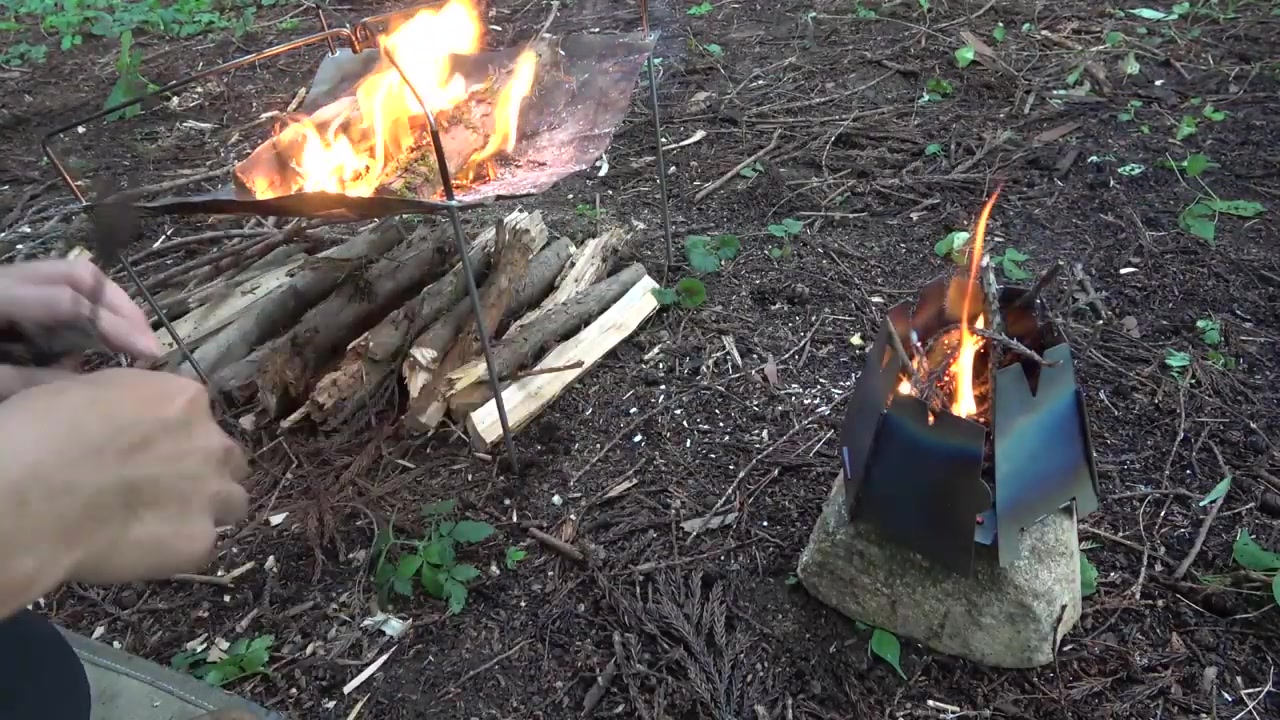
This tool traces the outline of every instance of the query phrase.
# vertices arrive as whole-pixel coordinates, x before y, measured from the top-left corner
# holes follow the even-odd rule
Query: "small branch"
[[[1011,309],[1017,309],[1032,305],[1039,297],[1047,286],[1055,281],[1059,274],[1062,268],[1062,263],[1056,263],[1040,276],[1029,290],[1015,302],[1011,305]]]
[[[592,716],[609,688],[616,675],[619,663],[622,657],[620,634],[614,630],[613,639],[615,650],[615,655],[609,662],[607,666],[585,697],[581,717],[588,718]]]
[[[527,370],[517,371],[510,379],[514,381],[528,377],[564,372],[582,368],[584,363],[580,360],[567,364],[553,367],[543,368],[535,368]]]
[[[745,168],[750,166],[770,153],[778,147],[782,129],[777,128],[770,142],[765,148],[744,160],[717,180],[701,189],[694,197],[693,202],[698,203],[723,186]]]
[[[586,558],[581,551],[572,545],[563,541],[535,528],[529,528],[527,532],[530,536],[544,545],[566,558],[579,563],[586,563]]]
[[[200,182],[228,175],[233,169],[235,165],[229,165],[220,168],[177,179],[123,191],[112,199],[119,201],[129,201],[139,199],[150,194],[170,191]]]
[[[1211,505],[1212,506],[1201,525],[1199,532],[1190,550],[1187,555],[1174,572],[1171,577],[1176,580],[1181,579],[1186,573],[1201,550],[1210,528],[1226,499],[1226,493]],[[1219,449],[1213,441],[1208,442],[1217,459],[1225,477],[1232,477],[1232,472]]]
[[[469,672],[460,679],[454,687],[465,686],[469,680],[490,669],[500,662],[510,657],[523,648],[530,640],[525,639],[509,650],[494,658],[483,665]]]
[[[1053,367],[1061,363],[1059,361],[1048,361],[1041,356],[1018,341],[1005,335],[982,328],[973,327],[969,329],[973,334],[996,343],[1028,358],[1046,367]]]
[[[224,575],[218,576],[183,573],[176,574],[169,577],[169,581],[180,582],[186,582],[227,587],[231,587],[236,579],[257,566],[256,561],[251,561]]]

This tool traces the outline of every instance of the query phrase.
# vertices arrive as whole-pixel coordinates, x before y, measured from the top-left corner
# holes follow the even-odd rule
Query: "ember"
[[[283,126],[266,146],[269,162],[258,152],[237,169],[237,177],[255,198],[265,199],[301,192],[326,192],[366,198],[388,183],[407,162],[424,155],[422,143],[427,127],[427,113],[437,117],[479,97],[491,102],[491,127],[485,127],[457,168],[466,173],[503,151],[514,152],[522,104],[533,88],[538,54],[530,47],[520,52],[510,72],[469,79],[459,66],[464,58],[481,54],[484,26],[473,0],[452,0],[440,8],[424,8],[378,37],[379,56],[376,68],[357,83],[353,92]],[[465,126],[472,118],[460,118]]]

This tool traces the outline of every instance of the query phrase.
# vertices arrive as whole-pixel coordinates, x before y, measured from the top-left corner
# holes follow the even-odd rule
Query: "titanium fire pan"
[[[847,409],[840,440],[850,518],[875,525],[885,537],[960,575],[971,576],[978,553],[989,559],[993,545],[1000,566],[1010,565],[1021,556],[1020,533],[1054,511],[1070,511],[1072,502],[1080,518],[1098,508],[1097,475],[1084,397],[1076,381],[1070,347],[1048,317],[1040,299],[1018,304],[1028,289],[1007,286],[998,293],[1005,334],[1041,355],[1046,365],[1006,350],[998,368],[991,368],[991,340],[982,343],[973,363],[974,386],[989,399],[977,416],[987,418],[989,425],[936,409],[931,413],[923,399],[897,391],[906,371],[889,333],[896,333],[904,348],[911,348],[912,330],[920,348],[959,324],[963,294],[973,292],[971,323],[982,313],[991,318],[980,287],[967,289],[964,277],[940,277],[924,286],[917,297],[892,306],[870,350]]]

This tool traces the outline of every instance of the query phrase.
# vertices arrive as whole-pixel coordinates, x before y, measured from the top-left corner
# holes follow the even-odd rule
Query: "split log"
[[[410,341],[466,297],[467,283],[460,261],[445,277],[433,283],[351,344],[337,367],[319,380],[307,403],[281,424],[287,428],[308,417],[318,422],[342,423],[366,405],[370,397],[393,375]],[[468,252],[477,283],[481,283],[487,275],[497,229],[493,225],[473,241]],[[539,213],[515,211],[501,221],[508,230],[524,223],[533,232],[545,239],[547,231]]]
[[[411,396],[405,422],[411,429],[422,432],[434,429],[443,417],[447,408],[447,396],[440,391],[442,376],[481,354],[482,345],[469,304],[460,303],[415,342],[405,362],[405,373]],[[495,333],[501,320],[513,309],[518,289],[525,284],[536,252],[537,237],[527,229],[518,226],[509,233],[500,225],[495,241],[493,269],[480,290],[480,311],[486,330]],[[547,283],[547,291],[567,259],[568,249],[567,242]]]
[[[619,229],[613,228],[590,240],[574,254],[573,261],[556,280],[556,288],[537,309],[524,315],[507,330],[507,334],[512,334],[544,313],[549,309],[568,300],[586,288],[594,284],[606,276],[611,262],[627,236]]]
[[[296,244],[278,248],[240,272],[229,273],[204,286],[185,292],[170,291],[157,298],[166,318],[173,322],[205,307],[226,301],[236,292],[247,284],[275,270],[301,261],[300,256],[305,255],[304,249]],[[157,334],[157,338],[167,347],[173,343],[170,336],[165,332]],[[152,316],[153,325],[157,322]]]
[[[354,340],[441,275],[453,257],[452,237],[448,226],[424,226],[410,238],[365,271],[353,274],[326,299],[306,313],[298,324],[282,337],[273,341],[257,377],[259,401],[270,418],[281,418],[305,402],[313,380],[334,362],[338,354]]]
[[[614,257],[627,236],[619,229],[611,229],[590,240],[574,254],[573,260],[555,281],[556,289],[534,310],[524,314],[505,331],[504,335],[511,335],[549,309],[566,301],[584,289],[604,278]],[[450,415],[459,423],[464,422],[467,415],[493,399],[493,391],[489,383],[477,383],[450,397]]]
[[[512,383],[503,390],[502,397],[512,431],[520,429],[547,407],[605,355],[631,335],[659,306],[653,292],[659,285],[647,275],[643,275],[621,298],[583,330],[548,353],[534,368],[532,373]],[[466,424],[473,448],[484,451],[502,437],[502,429],[495,402],[491,401],[469,415]],[[631,268],[618,276],[631,272]]]
[[[511,378],[516,371],[531,364],[542,349],[568,336],[597,318],[620,299],[647,274],[641,263],[634,263],[615,275],[599,282],[579,293],[568,301],[549,309],[536,320],[524,326],[519,332],[507,335],[492,351],[496,371],[500,378]],[[447,398],[488,376],[485,360],[480,358],[448,374],[443,380],[441,391]]]
[[[304,261],[290,281],[248,307],[243,314],[193,349],[194,356],[207,372],[215,376],[223,369],[243,360],[255,348],[283,332],[333,291],[356,263],[384,255],[404,238],[404,231],[390,220],[383,220],[341,245]],[[176,371],[192,378],[195,374],[189,364],[184,363]]]

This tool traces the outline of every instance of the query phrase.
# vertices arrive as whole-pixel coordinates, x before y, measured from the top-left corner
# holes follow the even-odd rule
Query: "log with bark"
[[[244,363],[253,350],[293,326],[305,313],[330,294],[353,268],[359,264],[384,255],[405,238],[405,232],[391,220],[382,220],[339,246],[302,262],[287,282],[273,288],[234,319],[193,349],[194,356],[212,377],[215,386],[224,390],[235,390],[243,387],[245,378],[255,374],[243,367],[231,370],[237,363]],[[195,374],[189,364],[183,363],[177,371],[192,378]]]
[[[447,410],[448,395],[442,391],[442,377],[450,371],[481,355],[481,344],[470,303],[460,302],[415,340],[404,363],[405,375],[410,395],[406,424],[416,431],[432,430],[437,426]],[[493,269],[480,290],[481,317],[488,332],[494,334],[505,316],[518,315],[524,308],[520,305],[539,301],[548,291],[567,260],[571,247],[567,241],[556,243],[538,253],[538,245],[545,241],[546,232],[537,233],[518,225],[511,233],[499,232],[495,240]]]
[[[586,288],[602,279],[608,272],[610,264],[626,238],[625,234],[619,229],[613,228],[590,240],[574,253],[572,261],[555,281],[556,288],[537,308],[524,314],[505,331],[504,335],[511,335],[549,309],[571,298]],[[488,382],[472,385],[449,397],[450,415],[458,422],[463,422],[469,414],[483,406],[493,398],[493,390]]]
[[[460,261],[442,278],[429,286],[352,343],[337,366],[318,381],[307,403],[281,424],[289,427],[309,417],[317,423],[332,425],[343,423],[364,407],[396,372],[410,342],[466,297],[467,284]],[[470,244],[468,253],[477,283],[482,283],[487,275],[497,229],[496,225],[487,229]],[[547,231],[539,213],[514,211],[501,222],[509,231],[522,224],[545,239]]]
[[[511,380],[517,371],[534,363],[542,350],[574,333],[592,322],[631,290],[647,274],[642,264],[634,263],[620,272],[581,291],[568,300],[548,309],[514,333],[509,333],[492,348],[493,360],[498,377]],[[485,358],[477,358],[439,378],[437,393],[441,397],[448,398],[488,377]]]
[[[445,225],[424,225],[391,253],[368,268],[354,272],[327,298],[304,315],[300,322],[282,337],[272,342],[257,375],[258,396],[262,407],[270,418],[282,418],[306,401],[313,381],[334,362],[345,347],[441,275],[456,255],[451,230]]]

